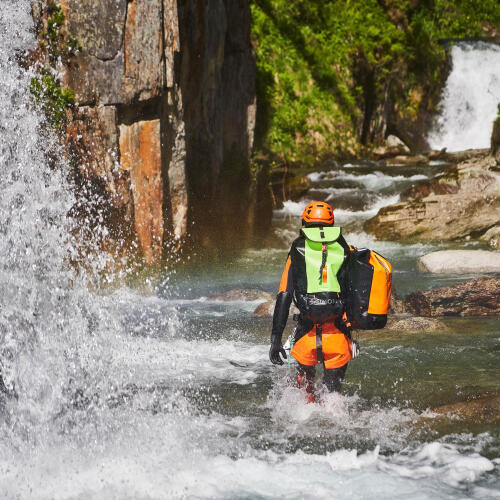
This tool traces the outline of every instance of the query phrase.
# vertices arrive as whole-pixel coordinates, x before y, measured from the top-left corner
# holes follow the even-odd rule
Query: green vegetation
[[[66,109],[72,106],[75,101],[74,94],[72,90],[68,88],[63,88],[56,80],[48,68],[42,68],[37,76],[32,78],[30,88],[32,94],[38,102],[42,103],[46,115],[50,123],[56,128],[60,128],[66,119]]]
[[[396,133],[413,146],[411,129],[422,128],[421,117],[436,106],[446,72],[446,54],[441,39],[482,36],[484,25],[500,26],[500,4],[495,0],[474,1],[470,0],[289,0],[251,0],[253,21],[252,36],[257,56],[257,80],[258,120],[256,134],[258,150],[278,161],[288,160],[308,165],[314,163],[318,157],[357,155],[365,148],[382,140],[386,131]]]
[[[50,1],[46,5],[46,19],[45,28],[40,37],[37,53],[38,60],[35,65],[37,75],[32,78],[30,89],[36,101],[42,104],[49,123],[56,128],[60,128],[66,120],[66,109],[71,107],[75,102],[74,94],[71,89],[63,87],[57,75],[56,67],[62,64],[67,64],[70,58],[81,48],[77,39],[69,36],[64,32],[63,28],[65,17],[61,7]]]

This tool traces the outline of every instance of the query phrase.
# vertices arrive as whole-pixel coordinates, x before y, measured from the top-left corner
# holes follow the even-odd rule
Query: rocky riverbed
[[[384,207],[372,218],[365,223],[364,230],[380,239],[428,242],[439,241],[467,240],[473,238],[478,238],[490,231],[490,240],[494,240],[498,230],[500,218],[500,169],[494,156],[488,153],[482,152],[471,158],[447,168],[445,172],[432,179],[427,180],[409,189],[401,195],[401,201],[396,204]]]

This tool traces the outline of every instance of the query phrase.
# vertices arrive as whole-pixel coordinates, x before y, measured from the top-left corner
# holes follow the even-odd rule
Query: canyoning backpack
[[[341,227],[319,227],[301,228],[301,236],[292,245],[291,254],[294,282],[294,297],[295,303],[305,318],[316,323],[322,323],[336,317],[344,311],[344,304],[341,297],[341,270],[344,269],[349,250],[341,234]]]
[[[360,329],[373,330],[382,328],[386,325],[391,296],[392,282],[392,267],[388,260],[372,250],[352,247],[347,268],[347,291],[346,310],[348,318],[354,328]]]

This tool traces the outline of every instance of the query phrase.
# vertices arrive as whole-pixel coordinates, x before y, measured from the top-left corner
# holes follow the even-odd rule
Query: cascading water
[[[278,220],[279,226],[268,247],[246,251],[239,259],[181,273],[156,288],[154,296],[144,297],[125,287],[107,295],[91,279],[103,265],[104,255],[93,254],[79,273],[68,263],[85,254],[72,239],[75,222],[67,215],[76,201],[61,169],[50,169],[45,159],[47,151],[58,151],[55,141],[43,133],[43,122],[29,98],[30,73],[19,66],[17,58],[34,45],[28,0],[3,0],[0,17],[0,357],[6,390],[0,393],[0,498],[260,498],[285,497],[421,498],[492,497],[498,489],[498,438],[486,423],[473,432],[467,423],[454,421],[442,430],[425,422],[433,417],[426,409],[456,397],[456,392],[485,391],[494,383],[496,323],[481,325],[478,337],[471,341],[474,325],[449,335],[387,338],[364,342],[362,357],[350,365],[343,395],[323,395],[323,403],[306,405],[302,391],[286,384],[290,368],[269,366],[268,353],[270,319],[254,317],[255,302],[222,301],[209,295],[235,287],[275,289],[289,242],[297,232],[298,220]],[[430,173],[424,166],[410,172],[396,166],[373,174],[371,167],[352,165],[344,178],[336,171],[310,176],[319,194],[345,200],[337,214],[339,223],[347,226],[348,242],[382,246],[361,233],[359,219],[397,194],[399,187]],[[395,281],[414,281],[413,264],[423,247],[384,243],[382,251],[396,263]]]
[[[78,273],[70,261],[76,262],[80,253],[71,235],[75,233],[75,221],[67,215],[76,202],[64,173],[64,163],[59,169],[48,167],[47,154],[58,155],[58,144],[45,130],[43,116],[30,99],[30,80],[34,75],[18,63],[35,44],[29,1],[8,0],[3,2],[0,12],[0,121],[1,125],[0,156],[0,359],[4,391],[0,395],[3,411],[0,415],[1,435],[11,437],[10,447],[4,441],[0,447],[5,460],[11,452],[47,439],[52,433],[67,430],[66,409],[74,403],[75,397],[84,397],[86,389],[104,381],[102,357],[89,354],[97,347],[105,349],[104,332],[111,330],[113,321],[105,315],[97,300],[88,291],[90,273]],[[97,272],[102,259],[95,259],[92,264]]]
[[[472,148],[489,148],[493,122],[497,114],[497,106],[500,102],[500,45],[482,42],[477,42],[459,42],[454,45],[451,52],[452,62],[452,68],[446,84],[441,104],[441,111],[428,138],[429,145],[434,149],[446,148],[450,151],[459,151]]]

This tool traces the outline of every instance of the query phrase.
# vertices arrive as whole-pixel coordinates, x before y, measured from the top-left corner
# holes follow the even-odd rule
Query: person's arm
[[[285,328],[288,317],[293,294],[293,284],[290,254],[287,259],[280,283],[273,316],[273,323],[271,337],[270,359],[273,364],[283,364],[280,354],[286,359],[286,354],[282,346],[282,335]]]

